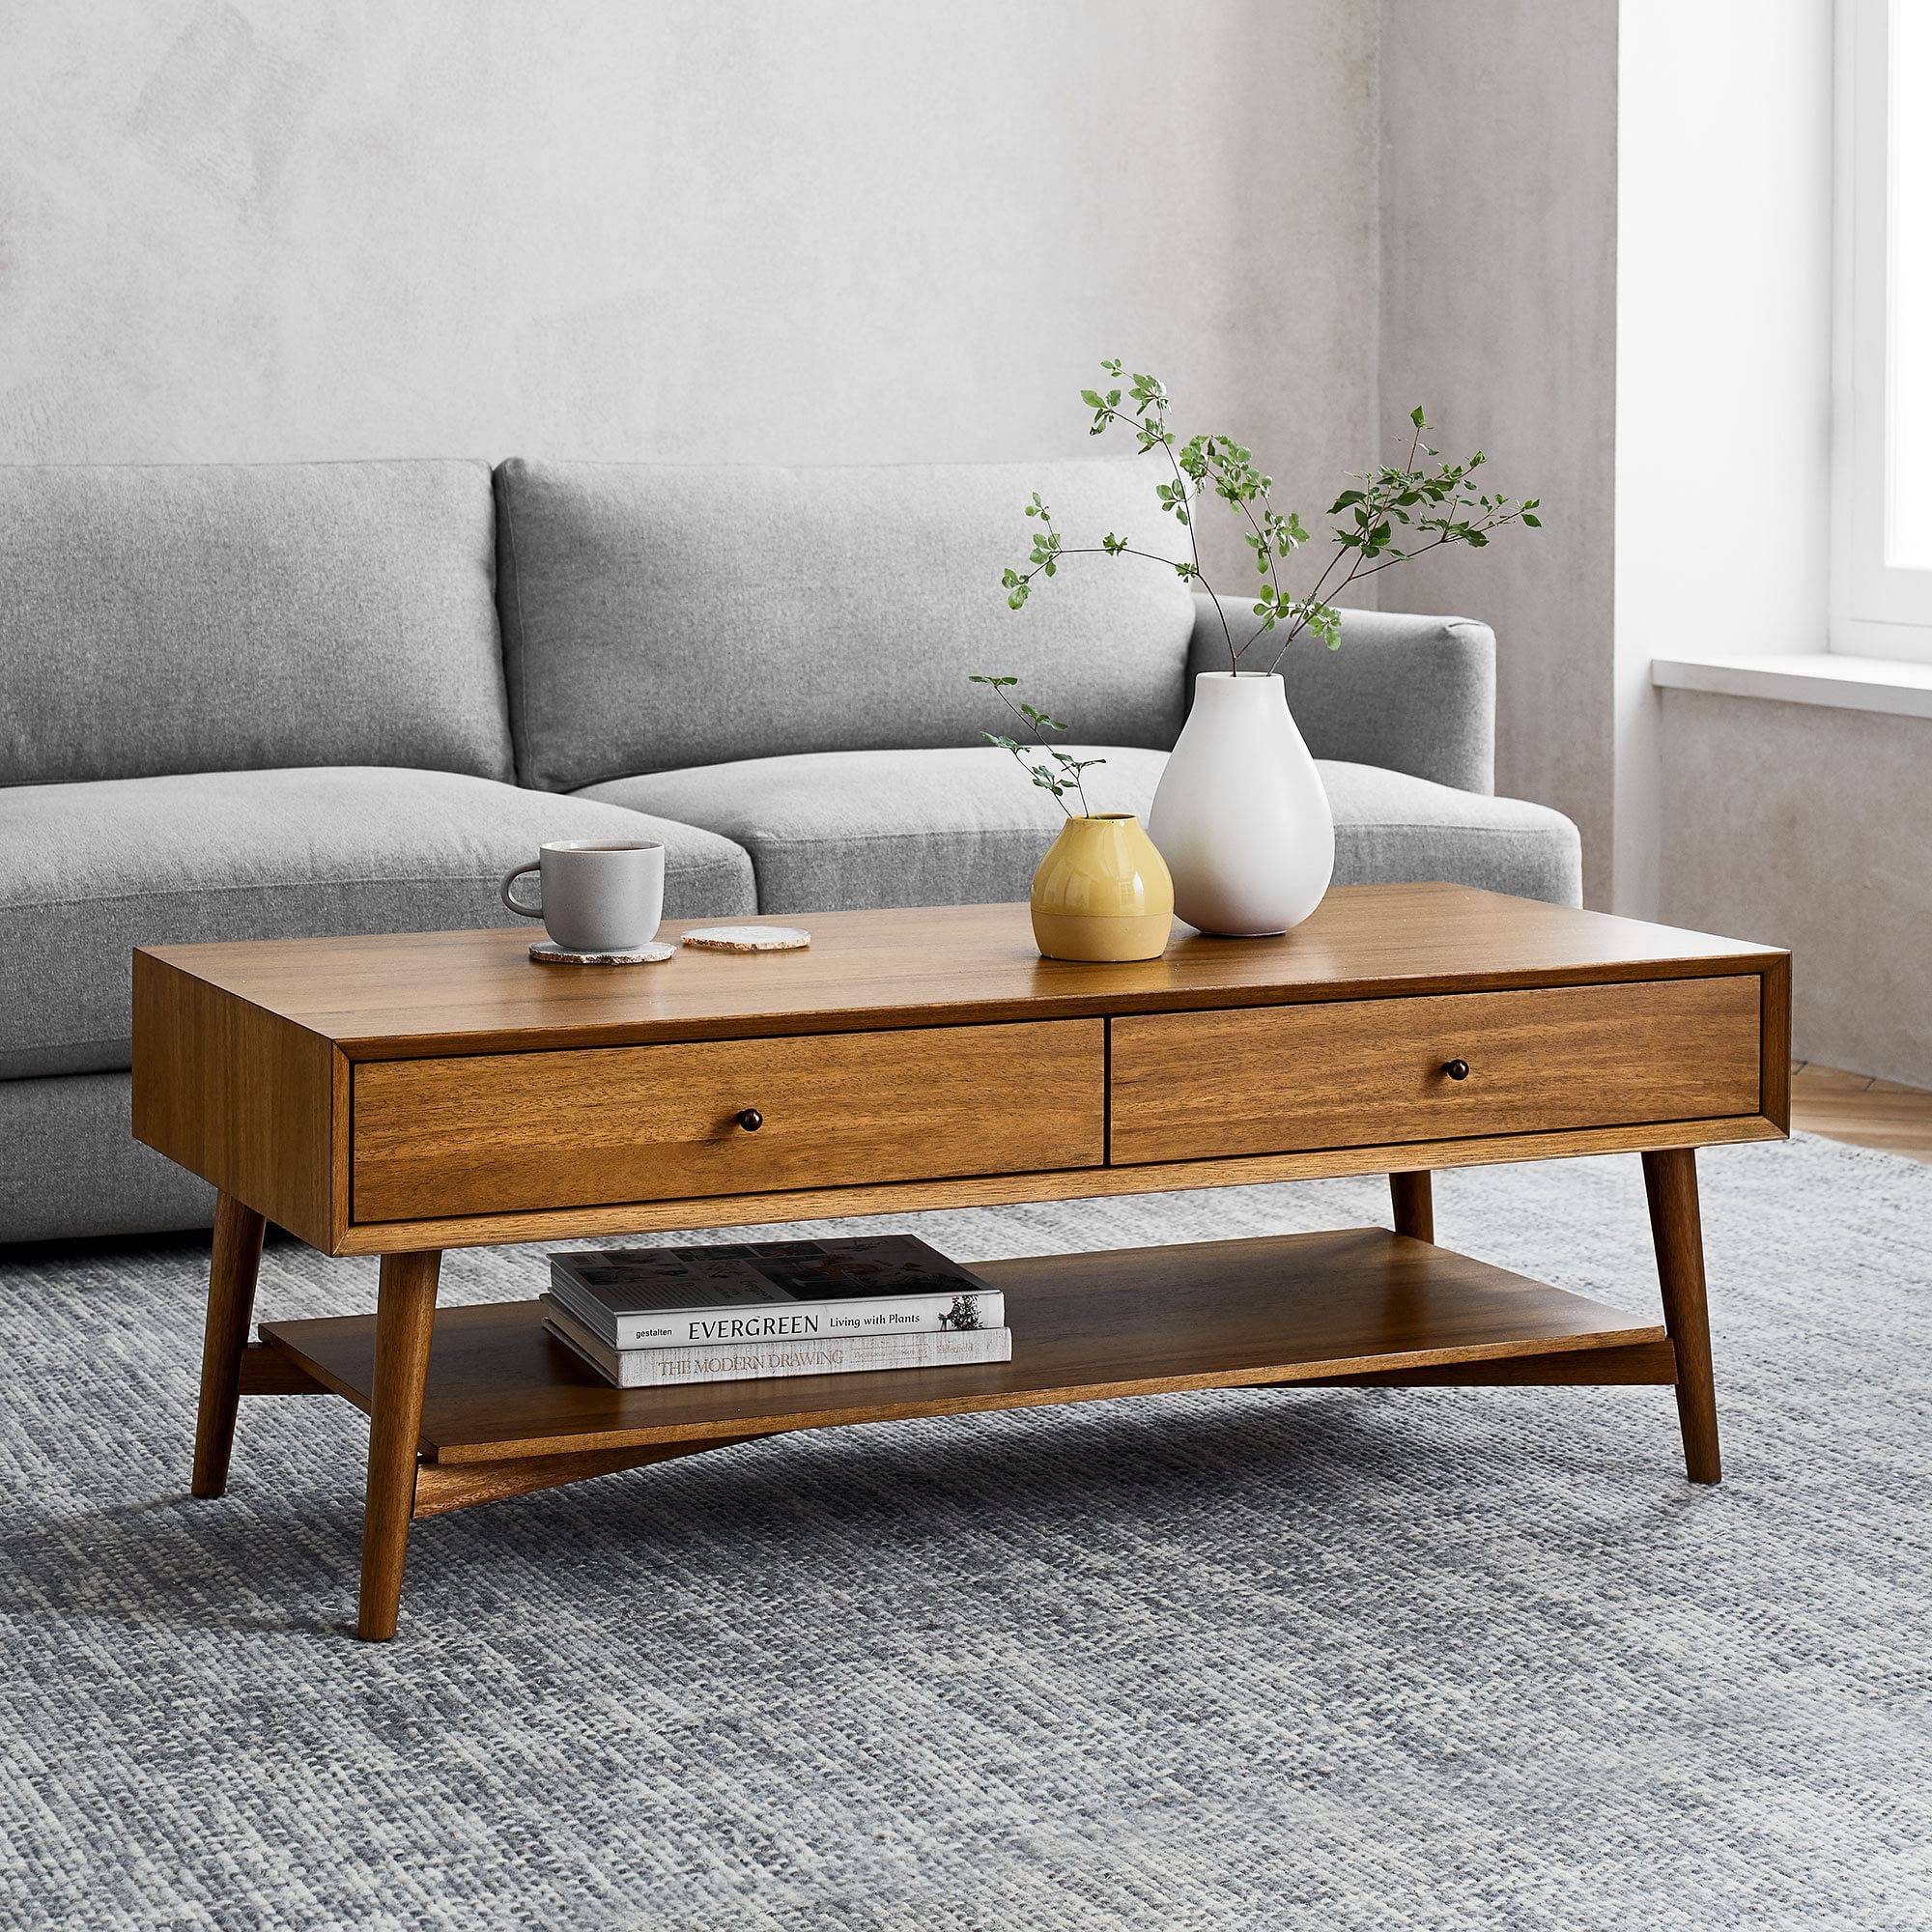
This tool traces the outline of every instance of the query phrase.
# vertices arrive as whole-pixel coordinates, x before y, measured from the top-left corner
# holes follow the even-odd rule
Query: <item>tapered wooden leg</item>
[[[251,1318],[265,1231],[264,1217],[223,1192],[216,1206],[191,1486],[193,1496],[215,1497],[225,1492],[237,1418],[241,1366]]]
[[[1430,1171],[1393,1172],[1389,1177],[1396,1233],[1429,1242],[1434,1242],[1432,1177]]]
[[[1685,1149],[1644,1152],[1642,1161],[1665,1320],[1676,1356],[1676,1395],[1688,1475],[1693,1483],[1716,1484],[1721,1477],[1694,1151]]]
[[[381,1263],[357,1635],[366,1640],[385,1640],[395,1634],[409,1531],[412,1513],[421,1422],[440,1255],[433,1252],[384,1256]]]

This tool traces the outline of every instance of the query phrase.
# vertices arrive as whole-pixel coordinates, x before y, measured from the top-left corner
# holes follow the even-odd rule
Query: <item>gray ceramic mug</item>
[[[630,952],[645,946],[655,936],[662,920],[665,872],[665,848],[657,841],[565,840],[543,843],[538,861],[516,868],[503,882],[499,893],[506,909],[525,918],[542,919],[553,941],[564,951],[580,952]],[[534,907],[520,902],[513,893],[518,880],[529,872],[539,872],[539,902]]]

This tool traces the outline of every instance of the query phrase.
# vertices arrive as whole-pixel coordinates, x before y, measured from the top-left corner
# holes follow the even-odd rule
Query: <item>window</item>
[[[1932,0],[1840,0],[1838,180],[1839,243],[1835,311],[1834,539],[1832,646],[1837,650],[1870,656],[1932,658]]]

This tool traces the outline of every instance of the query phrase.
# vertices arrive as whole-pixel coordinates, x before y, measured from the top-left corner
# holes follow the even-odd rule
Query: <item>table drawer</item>
[[[1111,1049],[1111,1159],[1117,1165],[1754,1114],[1759,1110],[1759,977],[1736,976],[1139,1016],[1114,1021]],[[1469,1068],[1461,1080],[1443,1070],[1459,1060]]]
[[[352,1218],[366,1223],[1099,1165],[1103,1156],[1103,1022],[1076,1020],[366,1063],[354,1070]],[[762,1117],[755,1131],[739,1123],[748,1109]]]

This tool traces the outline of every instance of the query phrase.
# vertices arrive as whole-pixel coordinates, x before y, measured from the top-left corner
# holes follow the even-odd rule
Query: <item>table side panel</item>
[[[208,1180],[273,1222],[321,1249],[333,1250],[340,1240],[346,1196],[339,1183],[347,1152],[347,1062],[329,1040],[172,965],[144,948],[133,955],[132,1123],[135,1138]]]
[[[1118,1165],[1438,1139],[1568,1130],[1757,1113],[1760,1102],[1760,982],[1756,975],[1605,984],[1119,1019],[1110,1028],[1111,1155]],[[1444,1072],[1452,1062],[1467,1066],[1462,1079]]]
[[[358,1065],[354,1074],[353,1212],[358,1223],[551,1209],[1098,1165],[1104,1158],[1104,1025],[1096,1019],[745,1040],[552,1051]],[[739,1123],[748,1109],[762,1119],[753,1131]]]
[[[1791,958],[1787,952],[1769,961],[1760,977],[1760,1058],[1761,1087],[1759,1104],[1761,1113],[1786,1136],[1790,1131],[1791,1031]]]

